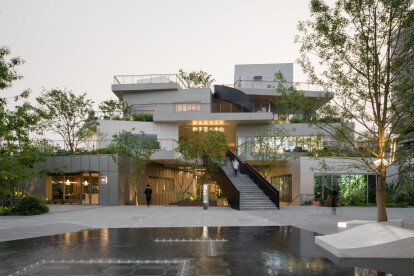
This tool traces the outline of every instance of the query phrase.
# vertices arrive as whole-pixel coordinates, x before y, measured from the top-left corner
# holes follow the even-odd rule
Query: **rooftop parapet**
[[[187,87],[183,80],[176,74],[150,74],[146,75],[114,75],[114,82],[112,86],[112,90],[118,97],[120,92],[153,91],[174,90],[184,89]]]

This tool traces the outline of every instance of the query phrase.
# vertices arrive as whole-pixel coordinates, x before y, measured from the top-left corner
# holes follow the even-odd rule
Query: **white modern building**
[[[324,202],[328,202],[334,186],[339,188],[342,202],[376,204],[376,175],[356,165],[361,160],[357,159],[309,157],[311,152],[328,148],[336,141],[326,132],[314,125],[301,123],[301,111],[281,115],[272,103],[281,99],[281,95],[276,90],[275,73],[281,71],[285,77],[287,86],[294,85],[318,106],[327,102],[326,91],[308,83],[294,83],[293,64],[263,64],[235,65],[233,85],[216,85],[210,88],[188,88],[178,75],[130,75],[114,76],[113,93],[132,107],[132,116],[113,118],[102,113],[96,113],[100,135],[97,146],[102,149],[110,143],[113,136],[125,130],[138,134],[144,133],[159,141],[160,149],[151,156],[151,163],[147,168],[136,191],[130,180],[134,165],[119,167],[116,163],[117,156],[106,154],[75,156],[54,156],[40,166],[50,169],[63,167],[63,172],[53,171],[46,177],[34,179],[30,188],[32,193],[50,203],[115,205],[132,204],[145,204],[143,191],[149,182],[153,187],[153,204],[165,205],[177,200],[177,193],[182,192],[188,197],[198,197],[201,191],[196,179],[176,163],[179,155],[176,151],[178,141],[192,137],[194,132],[218,131],[225,134],[230,157],[239,159],[241,175],[233,176],[230,162],[219,171],[214,177],[209,184],[211,198],[218,198],[218,205],[228,205],[237,209],[272,209],[285,205],[297,205],[306,204],[315,199]],[[272,169],[266,179],[260,172],[260,163],[255,155],[258,149],[257,132],[270,125],[279,130],[283,129],[285,134],[283,138],[276,136],[268,137],[269,152],[277,152],[286,157],[272,163]],[[134,115],[152,114],[152,121],[134,121]],[[333,91],[328,92],[333,97]]]
[[[283,122],[272,103],[281,98],[275,88],[277,84],[274,79],[275,72],[282,72],[288,85],[295,85],[310,99],[321,104],[326,101],[325,91],[317,86],[306,83],[294,83],[293,63],[285,64],[252,64],[234,66],[234,85],[216,85],[211,88],[187,88],[182,80],[176,75],[115,76],[112,90],[116,96],[121,98],[131,106],[133,114],[153,113],[153,122],[109,120],[99,120],[101,133],[108,139],[113,135],[125,130],[154,135],[160,143],[161,149],[151,157],[152,161],[166,168],[174,167],[177,156],[175,149],[179,140],[189,138],[194,131],[205,131],[212,130],[221,131],[225,134],[230,151],[238,157],[242,164],[250,164],[249,168],[254,168],[257,163],[251,153],[257,131],[270,124],[286,129],[291,136],[284,139],[283,151],[293,153],[291,158],[280,162],[282,166],[276,166],[266,184],[257,184],[257,190],[266,196],[251,199],[254,204],[241,203],[233,204],[238,208],[258,207],[257,201],[267,201],[266,197],[272,197],[272,188],[278,189],[281,205],[297,205],[306,203],[314,198],[321,200],[328,199],[332,184],[338,184],[346,194],[346,199],[351,202],[353,190],[357,189],[360,200],[375,204],[376,177],[368,171],[357,169],[351,165],[359,160],[323,159],[324,164],[329,163],[332,168],[322,170],[322,160],[308,157],[307,152],[321,148],[334,141],[330,135],[315,126],[300,123],[300,114],[290,113]],[[241,179],[234,179],[223,167],[223,177],[235,187],[241,195],[253,191],[236,182]],[[226,197],[225,188],[219,180],[216,184]],[[100,146],[104,147],[107,140]],[[271,184],[271,189],[265,186]]]

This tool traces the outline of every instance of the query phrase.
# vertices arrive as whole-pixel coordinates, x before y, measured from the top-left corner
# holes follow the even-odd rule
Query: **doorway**
[[[82,204],[97,205],[99,204],[99,173],[87,172],[83,172],[82,175],[82,187],[83,185],[82,194]]]

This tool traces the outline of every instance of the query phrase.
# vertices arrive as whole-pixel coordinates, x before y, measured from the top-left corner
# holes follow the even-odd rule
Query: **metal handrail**
[[[289,207],[299,196],[300,196],[302,195],[300,193],[296,195],[288,204]]]
[[[242,80],[237,80],[232,84],[223,84],[223,85],[236,88],[250,88],[271,89],[275,89],[280,82],[273,80],[268,80],[240,79]],[[303,91],[307,91],[328,92],[333,92],[333,87],[327,87],[329,88],[324,87],[319,84],[307,82],[285,82],[281,83],[288,87],[295,86],[298,90]],[[248,84],[247,86],[242,83]],[[252,87],[247,87],[250,85]]]
[[[142,75],[115,75],[114,78],[114,84],[133,84],[142,83],[140,84],[149,83],[165,83],[174,82],[178,83],[181,88],[188,88],[184,81],[181,79],[179,75],[175,74],[144,74]]]
[[[302,197],[305,196],[307,196],[309,199],[309,196],[313,198],[314,196],[314,194],[302,194],[300,193],[296,195],[288,204],[289,207],[292,203],[294,203],[296,199],[300,197],[300,201],[299,204],[302,205],[303,203]]]
[[[230,158],[235,159],[239,162],[240,166],[240,172],[244,174],[248,174],[251,179],[257,184],[276,206],[279,210],[280,208],[280,198],[279,191],[272,185],[258,172],[251,165],[247,163],[243,163],[239,158],[230,151],[227,152]]]

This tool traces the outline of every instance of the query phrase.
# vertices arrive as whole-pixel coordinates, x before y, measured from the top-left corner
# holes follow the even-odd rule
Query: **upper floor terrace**
[[[274,107],[272,103],[282,96],[275,91],[276,82],[264,80],[239,80],[233,85],[216,85],[211,88],[198,88],[188,89],[183,81],[178,75],[170,74],[154,74],[152,75],[118,75],[114,77],[113,91],[118,97],[122,97],[132,108],[132,116],[122,117],[127,120],[134,120],[136,114],[152,114],[154,122],[174,122],[194,120],[225,120],[259,122],[283,119]],[[313,90],[307,90],[305,95],[313,101],[323,104],[330,99],[324,93],[333,93],[327,91],[320,86],[308,83],[285,83],[285,85],[294,85],[299,89],[304,88]],[[300,115],[292,111],[283,121],[300,120]],[[106,114],[97,112],[96,117],[103,119],[108,118]],[[250,86],[254,88],[245,88]]]
[[[184,81],[176,74],[148,74],[144,75],[114,75],[114,81],[112,85],[112,90],[118,97],[123,96],[124,93],[132,92],[147,91],[160,91],[173,90],[186,89],[187,87]]]

